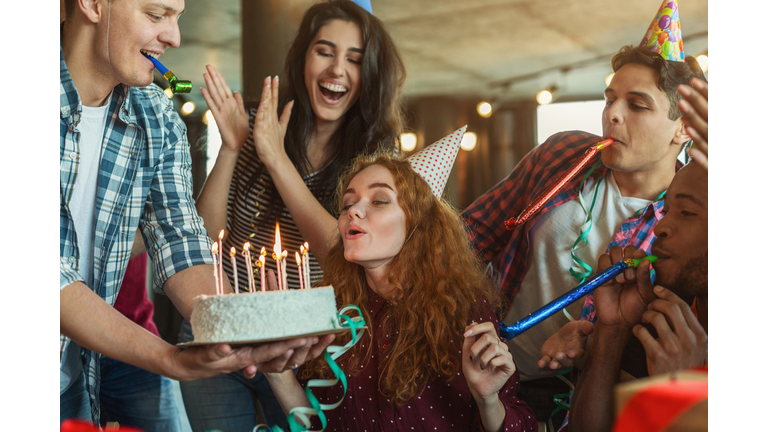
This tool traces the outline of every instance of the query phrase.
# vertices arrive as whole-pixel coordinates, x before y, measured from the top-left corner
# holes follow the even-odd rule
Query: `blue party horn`
[[[544,306],[538,310],[530,314],[525,318],[509,326],[500,321],[499,325],[500,335],[506,339],[509,340],[523,333],[542,321],[581,298],[612,279],[626,269],[632,267],[637,267],[643,260],[648,260],[652,263],[656,261],[657,257],[652,255],[639,259],[628,258],[618,262]]]
[[[192,85],[190,81],[184,81],[178,80],[174,73],[169,70],[161,63],[157,59],[145,54],[143,55],[150,60],[158,71],[167,79],[169,83],[169,87],[173,93],[191,93]]]

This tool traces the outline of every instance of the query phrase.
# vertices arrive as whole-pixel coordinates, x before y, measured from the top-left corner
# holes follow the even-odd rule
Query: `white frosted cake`
[[[242,342],[269,340],[324,332],[341,328],[338,319],[333,286],[300,290],[291,290],[233,294],[212,296],[203,295],[194,299],[193,310],[190,321],[195,343]]]

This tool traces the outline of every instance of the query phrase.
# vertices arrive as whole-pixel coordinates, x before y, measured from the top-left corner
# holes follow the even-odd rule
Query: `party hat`
[[[355,3],[367,11],[371,14],[372,14],[372,9],[371,0],[351,0]]]
[[[459,150],[462,139],[467,127],[466,125],[461,128],[423,149],[417,153],[407,158],[412,167],[429,185],[434,195],[438,198],[442,196],[447,180]]]
[[[683,62],[685,57],[684,53],[677,0],[663,0],[662,4],[642,40],[640,46],[656,52],[665,60]]]

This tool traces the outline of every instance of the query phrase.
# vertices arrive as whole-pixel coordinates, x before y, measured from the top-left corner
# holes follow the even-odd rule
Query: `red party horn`
[[[504,222],[507,230],[512,230],[516,226],[524,223],[535,214],[574,177],[597,152],[613,144],[614,140],[609,138],[605,140],[601,141],[587,149],[583,157],[572,166],[557,182],[552,185],[540,196],[533,202],[527,206],[517,218],[511,218]]]

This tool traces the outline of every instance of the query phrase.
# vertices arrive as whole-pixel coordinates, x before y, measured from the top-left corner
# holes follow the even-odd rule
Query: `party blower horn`
[[[609,281],[626,269],[638,266],[642,261],[647,260],[652,263],[656,261],[657,257],[652,255],[639,259],[628,258],[614,264],[592,278],[588,280],[529,315],[525,318],[509,326],[501,322],[499,323],[500,335],[506,339],[509,340],[523,333],[537,324],[584,296],[588,294]]]
[[[192,85],[190,81],[186,80],[179,80],[172,71],[168,70],[165,66],[156,59],[148,55],[144,54],[154,65],[157,70],[167,79],[169,83],[169,87],[173,93],[190,93],[192,89]]]

